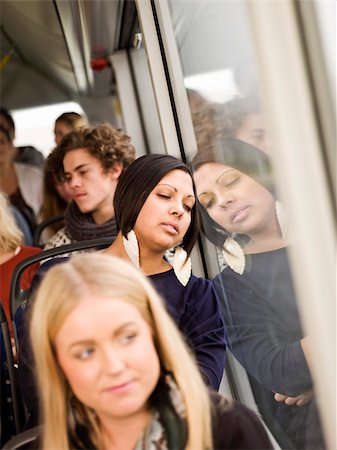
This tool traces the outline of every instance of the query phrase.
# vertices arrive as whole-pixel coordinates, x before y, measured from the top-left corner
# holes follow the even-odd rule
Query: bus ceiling
[[[106,96],[111,95],[115,89],[115,80],[112,70],[107,70],[107,57],[117,51],[132,46],[134,34],[138,29],[136,9],[133,1],[117,1],[94,0],[90,1],[72,0],[1,0],[1,26],[0,47],[1,51],[0,70],[0,90],[1,102],[7,109],[17,109],[67,101]]]

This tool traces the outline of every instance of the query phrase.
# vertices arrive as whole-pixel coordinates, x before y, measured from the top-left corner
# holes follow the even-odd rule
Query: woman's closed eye
[[[203,194],[199,196],[199,201],[204,208],[207,209],[208,209],[215,205],[216,201],[216,199],[215,195],[208,193],[210,194]]]

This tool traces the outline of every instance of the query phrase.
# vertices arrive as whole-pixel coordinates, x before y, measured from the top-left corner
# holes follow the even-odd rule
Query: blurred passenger
[[[62,140],[52,157],[61,164],[58,171],[56,163],[53,169],[56,173],[63,173],[65,184],[73,193],[74,199],[69,205],[65,214],[65,227],[60,230],[47,242],[45,249],[53,248],[73,242],[101,237],[115,236],[117,232],[113,204],[114,193],[120,176],[135,158],[135,150],[130,142],[130,138],[121,131],[107,124],[103,124],[95,127],[85,127],[67,134]]]
[[[138,158],[122,176],[116,190],[114,201],[115,216],[119,231],[115,240],[105,252],[131,261],[147,275],[158,292],[165,300],[169,311],[194,352],[201,371],[207,384],[215,389],[219,388],[225,364],[225,355],[224,332],[217,301],[210,281],[191,275],[191,262],[189,256],[196,241],[199,231],[199,216],[191,172],[183,162],[171,156],[153,154]],[[164,257],[166,251],[175,247],[175,254],[171,265]]]
[[[51,269],[39,288],[32,316],[31,333],[42,400],[44,423],[41,449],[66,449],[72,448],[165,450],[245,449],[272,449],[271,444],[257,416],[245,407],[207,390],[186,346],[153,287],[140,272],[120,259],[103,255],[82,255]]]
[[[9,296],[10,290],[10,285],[12,273],[18,263],[24,259],[41,251],[39,248],[31,247],[23,245],[23,235],[16,223],[8,202],[4,194],[0,192],[0,298],[8,320],[10,330],[12,331],[12,327],[10,317],[10,300]],[[32,279],[39,266],[38,264],[32,266],[23,273],[21,284],[22,289],[28,289]]]
[[[27,164],[39,167],[39,168],[43,169],[43,165],[45,159],[43,154],[35,148],[31,146],[25,146],[15,147],[13,143],[14,143],[15,139],[15,124],[13,118],[9,112],[9,111],[4,108],[0,108],[0,125],[7,130],[10,136],[11,146],[13,161],[17,162],[21,164]]]
[[[59,153],[57,148],[52,150],[46,159],[44,171],[44,198],[41,217],[43,222],[57,216],[64,215],[67,207],[74,197],[74,192],[65,179],[63,170],[62,161],[59,161]],[[64,227],[64,220],[50,224],[48,227],[43,233],[43,241],[47,240],[63,227]]]
[[[11,204],[17,207],[21,212],[29,224],[30,228],[33,234],[40,216],[43,198],[43,173],[41,169],[29,164],[25,164],[13,161],[13,149],[11,135],[8,130],[0,125],[0,192],[7,194]]]
[[[198,152],[193,162],[194,176],[199,201],[202,205],[204,230],[209,240],[221,248],[227,267],[212,281],[221,302],[229,348],[250,375],[250,379],[255,397],[265,421],[277,438],[283,449],[324,449],[313,396],[313,386],[309,370],[310,358],[308,339],[302,331],[287,255],[287,224],[282,206],[277,199],[271,176],[270,159],[257,148],[237,140],[224,140],[221,145]],[[311,415],[316,415],[316,424],[309,419]],[[285,400],[281,404],[275,400]]]
[[[54,132],[56,145],[59,145],[63,137],[64,136],[72,131],[76,130],[80,128],[88,125],[86,118],[79,114],[75,112],[67,112],[60,115],[55,121]]]
[[[270,143],[266,127],[265,120],[258,101],[256,97],[236,97],[220,106],[218,120],[222,129],[222,138],[234,138],[248,143],[258,148],[266,153],[270,153]]]

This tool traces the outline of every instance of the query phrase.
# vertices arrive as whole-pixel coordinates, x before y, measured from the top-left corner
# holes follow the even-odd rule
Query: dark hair
[[[130,142],[130,137],[123,133],[122,130],[114,128],[109,124],[105,123],[92,127],[84,127],[73,131],[63,137],[61,142],[57,148],[55,158],[62,163],[66,154],[71,151],[77,149],[86,149],[90,155],[99,160],[104,170],[108,171],[117,163],[121,163],[125,170],[135,159],[135,150],[133,146]],[[61,171],[64,171],[62,166]],[[58,168],[56,173],[59,173]]]
[[[15,131],[15,124],[12,116],[7,109],[6,109],[2,107],[0,109],[0,116],[4,117],[8,125],[7,129],[12,132],[13,135]]]
[[[261,150],[252,145],[237,139],[224,139],[216,145],[209,146],[198,151],[192,161],[192,171],[198,170],[203,164],[215,162],[232,167],[248,175],[274,195],[275,191],[272,178],[272,169],[269,157]]]
[[[196,197],[196,191],[191,172],[187,165],[173,156],[156,154],[152,154],[143,156],[135,160],[120,178],[115,192],[114,201],[115,218],[119,229],[125,237],[134,226],[138,216],[146,200],[151,192],[164,176],[168,173],[174,170],[181,170],[189,174],[192,180],[194,194]],[[191,212],[191,223],[181,245],[189,255],[197,239],[200,227],[200,221],[197,201]]]
[[[6,137],[7,139],[11,144],[12,140],[10,133],[8,129],[1,125],[0,126],[0,132],[2,132]]]
[[[65,123],[68,126],[72,129],[76,129],[87,125],[87,121],[86,118],[79,114],[75,112],[66,112],[62,114],[55,120],[55,124],[61,122]]]

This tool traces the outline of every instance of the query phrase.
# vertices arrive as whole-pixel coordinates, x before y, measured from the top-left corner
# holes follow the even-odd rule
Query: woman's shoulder
[[[213,412],[212,418],[213,444],[215,449],[233,449],[266,450],[273,449],[273,446],[258,415],[242,404],[227,399],[216,393],[211,393],[211,400]]]

